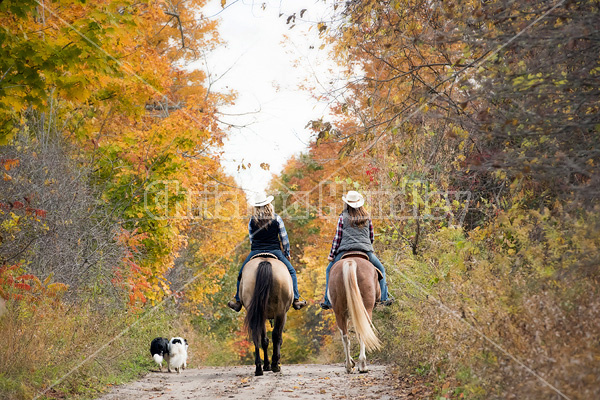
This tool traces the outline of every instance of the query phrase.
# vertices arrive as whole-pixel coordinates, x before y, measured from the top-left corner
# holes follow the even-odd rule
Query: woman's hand
[[[328,255],[328,260],[331,261],[335,260],[334,259],[333,257],[329,256]]]

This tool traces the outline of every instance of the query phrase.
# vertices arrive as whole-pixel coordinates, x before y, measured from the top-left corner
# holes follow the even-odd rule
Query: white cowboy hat
[[[258,193],[255,197],[254,199],[254,203],[251,203],[252,206],[257,207],[264,206],[272,202],[274,198],[274,196],[266,196],[266,194],[262,193]]]
[[[362,195],[356,191],[349,191],[346,196],[342,196],[342,200],[351,207],[353,208],[357,208],[361,207],[364,203],[365,201]]]

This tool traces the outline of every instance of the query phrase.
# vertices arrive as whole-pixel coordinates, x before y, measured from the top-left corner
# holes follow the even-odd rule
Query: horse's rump
[[[293,300],[293,290],[291,277],[287,268],[281,261],[275,258],[268,258],[262,257],[252,258],[244,267],[242,274],[240,285],[240,298],[242,303],[247,310],[250,306],[250,302],[253,297],[257,280],[257,273],[259,265],[264,261],[268,262],[272,267],[272,286],[270,290],[269,299],[267,309],[267,319],[271,319],[290,308]]]

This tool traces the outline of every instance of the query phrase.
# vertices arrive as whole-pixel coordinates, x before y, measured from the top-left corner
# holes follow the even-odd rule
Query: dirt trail
[[[114,388],[111,392],[104,396],[99,400],[143,400],[148,399],[163,400],[198,399],[242,399],[246,400],[271,399],[411,399],[423,398],[406,384],[399,384],[387,370],[385,366],[370,366],[370,372],[366,374],[346,374],[342,363],[333,365],[282,365],[282,373],[265,372],[264,376],[254,377],[254,366],[210,367],[184,370],[181,374],[161,372],[150,373],[139,381]]]

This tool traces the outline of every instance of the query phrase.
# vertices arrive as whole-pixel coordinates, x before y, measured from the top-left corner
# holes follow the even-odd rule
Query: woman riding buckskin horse
[[[388,299],[388,293],[386,279],[385,269],[375,254],[373,246],[374,238],[374,232],[371,218],[363,206],[364,202],[363,196],[359,193],[355,191],[349,191],[346,196],[342,196],[345,205],[342,213],[339,218],[336,232],[328,259],[330,262],[326,269],[326,286],[324,300],[320,305],[325,310],[330,309],[332,306],[328,297],[329,275],[331,267],[348,251],[361,251],[367,254],[371,263],[381,272],[383,278],[379,281],[381,289],[381,304],[388,306],[392,304],[393,299]]]
[[[295,270],[290,262],[290,246],[286,230],[282,218],[275,213],[271,203],[274,198],[261,193],[256,196],[253,206],[253,212],[249,222],[249,237],[251,244],[251,251],[242,265],[239,272],[237,283],[237,288],[235,299],[228,302],[228,306],[238,313],[241,309],[242,305],[240,300],[239,293],[240,282],[242,275],[243,268],[254,255],[261,253],[268,253],[272,254],[285,264],[292,278],[293,285],[294,299],[292,305],[297,311],[306,305],[306,301],[300,300],[296,274]]]

